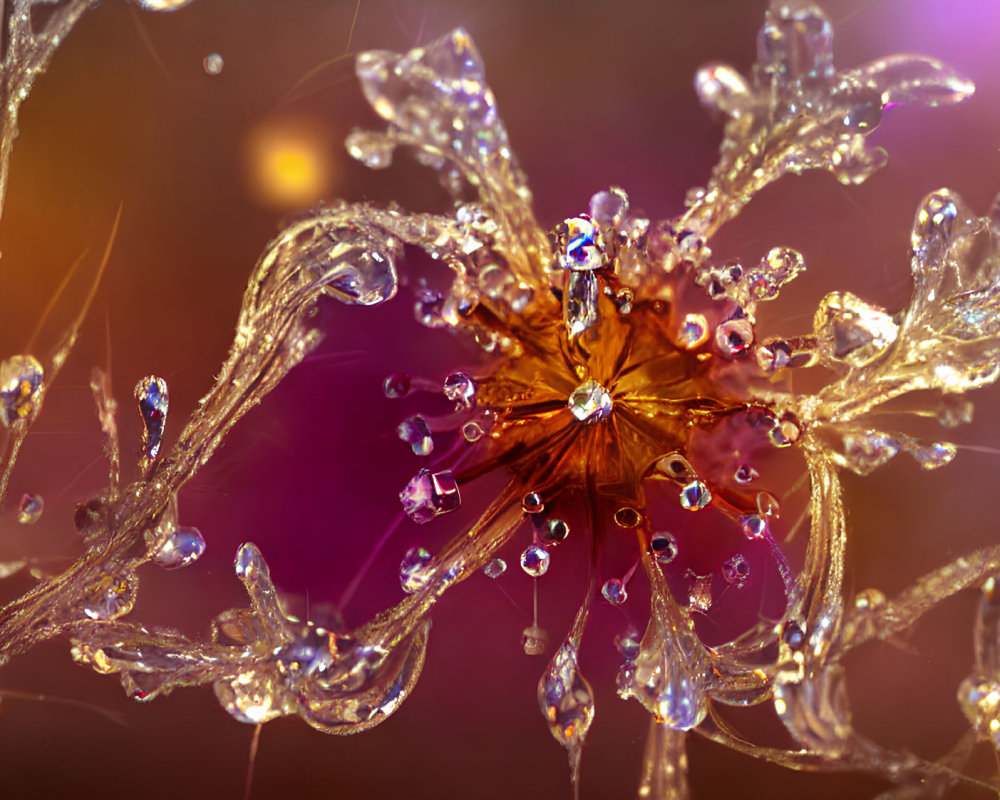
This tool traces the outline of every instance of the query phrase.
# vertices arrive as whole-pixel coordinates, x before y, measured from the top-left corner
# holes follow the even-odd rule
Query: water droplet
[[[621,578],[612,578],[604,582],[601,589],[601,594],[607,602],[613,605],[622,605],[627,599],[627,589]]]
[[[769,536],[769,526],[766,518],[762,516],[754,514],[743,517],[741,521],[742,530],[745,537],[753,540],[764,539]]]
[[[806,643],[806,637],[801,627],[794,621],[788,621],[782,628],[781,639],[794,653],[802,650]]]
[[[700,648],[700,644],[679,641],[677,635],[665,630],[667,638],[645,636],[638,654],[619,677],[621,697],[634,697],[663,723],[676,730],[690,730],[701,723],[707,713],[706,692],[703,659],[694,651],[687,653],[687,646]]]
[[[504,573],[507,568],[506,562],[502,559],[496,558],[486,564],[483,569],[484,574],[491,579],[495,579]]]
[[[137,581],[133,574],[122,577],[103,576],[88,589],[85,603],[82,610],[87,617],[94,620],[112,620],[128,614],[134,606],[136,597]]]
[[[553,518],[545,521],[544,525],[540,532],[540,538],[547,544],[557,544],[563,541],[568,537],[570,530],[568,523],[558,518]]]
[[[622,507],[615,511],[613,519],[617,526],[628,529],[637,527],[642,521],[642,515],[636,509],[629,507]]]
[[[589,207],[590,217],[602,227],[620,228],[628,212],[629,202],[628,196],[624,190],[618,187],[611,187],[610,189],[596,193],[590,198]]]
[[[650,548],[657,561],[661,564],[669,564],[675,559],[678,553],[678,547],[675,537],[670,532],[661,532],[653,535],[650,541]]]
[[[249,724],[260,724],[271,720],[284,714],[276,698],[280,690],[276,677],[251,670],[239,674],[232,678],[217,681],[212,685],[217,698],[224,709],[238,721]]]
[[[416,523],[425,523],[437,516],[457,509],[461,505],[461,500],[458,483],[451,471],[446,470],[434,473],[422,468],[411,480],[399,495],[405,513]]]
[[[759,477],[759,473],[753,466],[744,463],[738,466],[734,474],[734,479],[737,483],[746,484]]]
[[[249,581],[253,579],[255,572],[262,569],[266,569],[266,565],[260,552],[254,544],[248,542],[240,545],[237,550],[234,560],[234,570],[237,577],[244,581]]]
[[[408,550],[401,562],[399,569],[399,579],[404,592],[411,594],[418,592],[427,585],[432,571],[429,567],[432,558],[430,553],[422,547],[413,547]]]
[[[688,313],[682,320],[677,343],[681,348],[692,350],[698,348],[708,340],[709,328],[706,318],[702,314]]]
[[[682,488],[680,494],[680,504],[684,509],[692,511],[698,511],[703,509],[712,502],[712,495],[707,486],[700,481],[696,480],[689,483]]]
[[[201,557],[205,550],[206,544],[204,537],[196,527],[176,527],[162,542],[153,558],[154,562],[159,566],[165,569],[176,569],[189,565]]]
[[[522,499],[522,509],[525,513],[532,514],[537,514],[543,512],[545,507],[542,496],[536,492],[528,492]]]
[[[715,337],[715,344],[722,354],[731,357],[736,356],[746,351],[754,341],[754,333],[752,324],[746,318],[738,318],[723,322],[716,328]]]
[[[553,232],[558,263],[564,270],[592,271],[601,268],[607,264],[607,255],[602,234],[592,218],[587,215],[581,215],[563,221]]]
[[[578,421],[590,424],[603,420],[609,416],[613,407],[613,403],[610,393],[601,385],[593,380],[588,380],[575,389],[570,395],[567,404],[573,415]]]
[[[43,391],[43,383],[44,371],[40,363],[31,355],[17,355],[0,362],[0,421],[8,427],[18,420],[30,419],[36,411]]]
[[[224,58],[218,53],[213,52],[205,56],[203,60],[203,70],[209,75],[215,76],[222,73],[224,66]]]
[[[739,589],[743,587],[749,579],[750,575],[750,567],[745,557],[741,554],[736,554],[723,563],[722,568],[722,573],[723,577],[728,584]]]
[[[533,656],[543,654],[547,648],[548,636],[546,631],[536,624],[533,624],[522,631],[522,644],[525,654]]]
[[[531,545],[522,552],[520,559],[520,563],[523,570],[528,575],[536,578],[540,577],[546,573],[550,564],[550,554],[542,547],[535,545]]]
[[[397,427],[397,434],[402,441],[410,445],[414,454],[420,456],[429,455],[433,450],[434,444],[429,425],[422,415],[417,414],[406,419]]]
[[[387,398],[394,399],[401,398],[409,394],[411,388],[412,378],[408,373],[402,372],[397,372],[385,378],[383,385],[384,393]]]
[[[456,409],[470,409],[475,402],[476,386],[472,378],[463,372],[454,372],[447,376],[443,385],[444,394],[447,399],[456,403]]]
[[[568,749],[573,780],[577,781],[581,749],[594,715],[594,700],[591,687],[579,670],[577,662],[577,645],[569,641],[561,646],[550,662],[538,685],[538,698],[540,709],[554,738]]]
[[[577,337],[596,323],[598,316],[598,307],[599,287],[597,275],[591,272],[571,271],[568,276],[564,290],[563,307],[563,319],[570,339]]]
[[[474,421],[469,421],[464,423],[461,430],[463,436],[468,442],[473,443],[484,437],[484,431],[480,424]]]
[[[697,95],[703,106],[711,111],[717,111],[727,116],[738,117],[747,112],[753,105],[753,96],[745,79],[730,66],[723,64],[708,64],[697,71],[694,82]],[[697,197],[690,203],[686,197],[685,202],[689,208],[702,198]],[[705,195],[705,190],[700,188],[701,195]]]
[[[18,523],[25,525],[32,525],[38,520],[43,512],[44,506],[44,502],[41,495],[25,493],[21,497],[18,507]]]
[[[142,439],[142,448],[146,458],[151,461],[157,458],[161,447],[163,434],[169,403],[167,384],[162,378],[151,375],[140,380],[136,385],[134,394],[144,427]]]

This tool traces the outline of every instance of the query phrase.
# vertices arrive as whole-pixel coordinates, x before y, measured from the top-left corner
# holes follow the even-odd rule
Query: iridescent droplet
[[[772,494],[765,491],[760,491],[756,497],[756,501],[759,514],[764,517],[777,519],[780,518],[780,505],[776,497]]]
[[[423,547],[413,547],[406,552],[399,567],[399,579],[404,592],[411,594],[418,592],[426,586],[431,575],[429,566],[433,556]]]
[[[612,578],[604,582],[601,589],[601,593],[604,599],[609,603],[613,605],[621,605],[626,601],[628,596],[626,587],[621,578]]]
[[[522,552],[520,559],[520,563],[524,572],[530,576],[535,577],[540,577],[546,573],[550,564],[550,554],[542,547],[535,545],[531,545]]]
[[[461,505],[461,500],[458,483],[451,471],[447,470],[434,473],[425,468],[418,471],[399,495],[405,513],[416,523],[425,523],[437,516],[457,509]]]
[[[683,509],[693,511],[698,511],[703,509],[712,502],[712,495],[707,486],[701,481],[696,480],[689,483],[682,488],[680,494],[680,503]]]
[[[259,673],[252,670],[237,674],[235,677],[217,681],[212,685],[217,698],[225,710],[238,721],[249,724],[261,724],[282,715],[281,704],[275,700],[279,690],[276,677],[264,672]]]
[[[578,421],[590,424],[601,421],[609,416],[613,407],[613,403],[610,393],[600,384],[593,380],[588,380],[575,389],[570,395],[567,405],[573,415]]]
[[[447,376],[443,385],[443,391],[446,398],[456,403],[457,409],[469,409],[475,403],[476,385],[472,378],[463,372],[454,372]]]
[[[771,249],[758,265],[747,272],[744,280],[752,298],[759,301],[775,299],[778,295],[781,287],[805,271],[804,259],[799,252],[790,248],[779,247]]]
[[[44,506],[44,502],[41,495],[25,493],[21,497],[18,507],[18,523],[26,525],[32,525],[38,520],[43,512]]]
[[[614,642],[616,648],[626,661],[634,661],[639,656],[641,643],[640,637],[634,630],[627,633],[616,635]]]
[[[675,559],[678,553],[678,547],[675,537],[670,532],[662,532],[653,535],[650,541],[650,547],[653,554],[660,564],[669,564]]]
[[[142,448],[146,458],[151,461],[157,458],[161,447],[164,428],[169,405],[168,389],[165,380],[153,374],[140,380],[136,385],[134,394],[144,427],[142,439]]]
[[[563,221],[553,232],[558,262],[561,267],[568,270],[591,271],[602,268],[607,262],[607,255],[602,235],[594,220],[589,215],[581,215]]]
[[[532,514],[537,514],[543,512],[545,507],[543,499],[539,493],[535,492],[528,492],[522,499],[522,509],[525,513]]]
[[[35,413],[42,394],[44,373],[42,365],[32,355],[17,355],[0,362],[0,419],[7,428],[18,420],[30,419]]]
[[[384,394],[387,398],[396,399],[406,396],[411,391],[412,378],[408,373],[402,372],[398,372],[386,377],[383,383]]]
[[[204,553],[206,545],[204,537],[196,527],[177,527],[164,539],[153,558],[154,562],[160,567],[170,570],[186,566],[197,560]]]
[[[213,52],[205,56],[203,60],[203,70],[209,75],[215,76],[222,73],[224,66],[224,60],[220,53]]]
[[[547,544],[557,544],[563,541],[567,538],[570,531],[569,525],[564,520],[556,518],[546,520],[539,534],[540,538]]]
[[[433,450],[434,444],[429,425],[422,415],[417,414],[405,419],[397,428],[397,434],[402,441],[410,445],[414,454],[420,456],[429,455]]]
[[[502,559],[497,558],[493,559],[484,566],[483,571],[486,576],[492,579],[497,578],[505,572],[507,568],[507,563]]]
[[[741,554],[736,554],[723,563],[721,570],[723,577],[728,584],[738,589],[743,587],[750,577],[750,567],[745,557]]]

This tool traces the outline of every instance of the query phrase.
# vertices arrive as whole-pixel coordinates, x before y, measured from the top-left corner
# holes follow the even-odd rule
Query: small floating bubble
[[[543,499],[539,493],[535,492],[528,492],[522,499],[522,509],[525,513],[532,514],[541,513],[545,508]]]
[[[387,398],[394,399],[402,398],[410,393],[412,378],[408,373],[402,372],[397,372],[385,378],[383,385],[384,394]]]
[[[224,58],[218,53],[213,52],[205,56],[202,63],[204,71],[209,75],[215,76],[222,73],[224,66]]]
[[[723,577],[728,584],[734,586],[738,589],[743,587],[749,578],[750,574],[750,565],[742,554],[736,554],[722,564],[722,573]]]
[[[502,559],[496,558],[487,563],[483,569],[484,574],[491,579],[495,579],[504,573],[507,568],[506,562]]]
[[[653,554],[660,564],[669,564],[675,559],[678,553],[678,546],[675,538],[670,532],[662,532],[653,535],[650,541],[650,547]]]
[[[402,588],[407,594],[412,594],[421,590],[427,585],[431,571],[429,567],[432,556],[424,547],[413,547],[408,550],[404,556],[399,567],[399,577]]]
[[[535,577],[540,577],[546,573],[550,564],[550,554],[543,548],[536,545],[531,545],[522,552],[520,559],[520,563],[524,572],[530,576]]]
[[[153,558],[154,562],[159,566],[169,570],[181,568],[194,562],[204,553],[206,545],[204,537],[196,527],[177,527],[163,541]]]
[[[43,512],[44,506],[44,502],[41,495],[25,493],[21,498],[18,507],[18,523],[25,525],[32,525],[38,520]]]
[[[447,376],[443,385],[443,391],[446,398],[456,403],[457,409],[469,409],[475,404],[476,386],[474,380],[468,375],[462,372],[454,372]]]
[[[429,425],[422,415],[417,414],[406,419],[397,427],[397,434],[402,441],[410,445],[414,454],[420,456],[429,455],[433,450],[434,444]]]
[[[619,578],[613,578],[604,582],[601,589],[601,594],[607,602],[613,605],[622,605],[627,599],[627,590],[623,581]]]
[[[589,204],[590,215],[600,226],[620,228],[629,208],[629,200],[625,191],[618,187],[612,187],[608,190],[601,191],[591,196]]]
[[[540,533],[541,540],[548,544],[557,544],[563,541],[567,538],[570,531],[568,523],[558,518],[547,519]]]
[[[700,481],[696,480],[689,483],[682,488],[680,494],[680,504],[684,509],[692,511],[698,511],[703,509],[711,503],[712,499],[711,493],[706,485]]]

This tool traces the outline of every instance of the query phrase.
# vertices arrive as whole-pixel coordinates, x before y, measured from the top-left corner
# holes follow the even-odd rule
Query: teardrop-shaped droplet
[[[437,516],[457,509],[462,504],[458,483],[451,471],[445,470],[433,473],[427,469],[420,469],[399,495],[405,513],[415,522],[425,523]]]
[[[44,371],[42,365],[32,355],[16,355],[0,362],[0,419],[7,428],[18,420],[30,420],[36,412],[43,392]]]
[[[25,493],[21,498],[18,505],[18,523],[25,525],[32,525],[38,520],[43,512],[44,506],[42,495]]]
[[[176,528],[164,538],[153,559],[156,564],[165,569],[171,570],[186,566],[197,560],[204,553],[206,545],[204,537],[196,527],[181,526]]]
[[[951,242],[956,227],[963,217],[964,203],[953,193],[946,188],[932,193],[925,197],[916,213],[911,236],[911,246],[915,262],[920,261],[924,270],[944,268],[943,261],[945,253]]]
[[[522,552],[520,559],[520,563],[523,571],[530,576],[537,578],[540,577],[546,573],[550,564],[550,554],[542,547],[535,545],[531,545]]]
[[[936,442],[928,444],[913,444],[907,447],[907,451],[924,470],[932,470],[948,464],[957,456],[957,449],[954,444],[946,442]]]
[[[577,662],[577,646],[568,640],[559,649],[550,662],[538,685],[538,699],[540,708],[553,737],[568,750],[574,784],[578,781],[580,758],[583,744],[594,716],[594,701],[592,689],[587,681],[580,673]]]
[[[707,713],[706,686],[699,659],[686,660],[681,652],[671,655],[674,651],[661,641],[653,640],[643,645],[633,667],[631,684],[628,688],[628,694],[632,695],[669,727],[678,730],[689,730],[699,725]]]
[[[431,555],[424,547],[413,547],[408,550],[401,562],[399,569],[399,577],[402,588],[408,594],[416,593],[426,586],[432,573],[430,566],[432,559]]]
[[[150,375],[140,380],[136,385],[134,394],[143,424],[142,447],[145,457],[150,461],[155,460],[159,454],[169,405],[168,389],[165,380],[155,375]]]
[[[485,433],[481,425],[475,421],[468,421],[462,425],[461,431],[463,437],[467,442],[472,443],[480,440],[485,434]]]

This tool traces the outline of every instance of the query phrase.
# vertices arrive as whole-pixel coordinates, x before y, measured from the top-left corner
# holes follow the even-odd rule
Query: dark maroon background
[[[137,378],[154,371],[171,384],[167,447],[225,356],[248,270],[291,208],[265,207],[248,190],[245,142],[256,124],[283,116],[305,117],[323,136],[334,174],[325,196],[398,201],[414,209],[440,208],[444,200],[433,175],[405,161],[384,174],[371,172],[347,159],[340,142],[353,126],[378,124],[360,96],[345,51],[355,4],[314,0],[202,0],[172,15],[152,15],[110,0],[80,22],[25,105],[0,236],[0,353],[20,352],[68,265],[89,247],[84,273],[91,274],[120,202],[123,220],[106,276],[80,340],[28,442],[10,493],[43,492],[46,514],[33,528],[18,527],[9,508],[0,519],[0,561],[25,552],[54,559],[76,553],[71,507],[101,490],[104,470],[88,381],[91,366],[111,364],[129,475],[138,429],[130,394]],[[764,2],[675,2],[474,3],[363,0],[351,49],[404,49],[464,24],[478,43],[512,140],[535,189],[537,214],[545,226],[584,208],[591,192],[619,183],[654,217],[677,213],[686,188],[705,180],[720,132],[699,108],[690,81],[700,63],[721,58],[744,70],[751,64]],[[395,494],[419,464],[392,435],[398,419],[422,405],[382,399],[380,378],[398,368],[436,378],[475,359],[447,335],[414,334],[405,288],[399,301],[377,310],[336,308],[328,315],[326,344],[248,418],[181,497],[181,520],[204,531],[209,549],[198,565],[173,574],[147,569],[135,618],[205,636],[212,615],[246,601],[230,563],[240,541],[258,542],[280,587],[317,607],[334,601],[396,511]],[[863,187],[844,188],[826,174],[790,178],[771,188],[715,244],[718,255],[754,260],[778,243],[801,248],[810,270],[761,315],[769,330],[804,333],[822,293],[845,288],[895,310],[908,297],[907,242],[914,209],[926,192],[947,184],[983,212],[1000,186],[1000,83],[996,55],[1000,8],[991,0],[945,3],[935,0],[827,3],[837,34],[837,64],[848,67],[893,52],[917,51],[944,58],[977,81],[976,98],[954,110],[892,109],[874,138],[890,149],[890,165]],[[543,661],[522,655],[518,637],[528,618],[481,575],[445,598],[436,614],[425,675],[399,713],[374,733],[330,739],[292,718],[264,727],[253,797],[569,798],[565,755],[545,730],[534,696]],[[206,689],[182,691],[143,708],[126,701],[116,681],[72,665],[64,641],[41,646],[1,672],[0,688],[84,699],[125,716],[127,727],[62,704],[6,699],[0,707],[0,780],[5,796],[241,797],[251,728],[229,719]],[[944,560],[996,539],[996,455],[965,451],[955,464],[930,475],[903,460],[864,480],[847,478],[853,587],[877,586],[891,594]],[[850,682],[858,727],[887,744],[937,759],[964,730],[953,693],[971,663],[971,592],[935,611],[911,639],[912,651],[872,645],[852,658]],[[583,650],[583,667],[597,691],[598,709],[583,763],[583,798],[630,796],[635,790],[647,717],[640,707],[614,698],[610,636],[624,625],[621,615],[601,605]],[[874,795],[877,780],[789,774],[695,740],[690,747],[695,797],[842,797]],[[418,543],[434,551],[448,536],[445,523],[419,530],[410,525],[394,538],[346,612],[352,626],[400,597],[394,573],[401,552]],[[540,585],[542,624],[558,637],[582,593],[584,555],[567,547]],[[977,395],[977,422],[947,435],[964,444],[1000,446],[993,418],[1000,396],[989,389]],[[41,340],[50,344],[78,304],[80,282],[57,308]],[[522,609],[530,608],[530,581],[512,572],[499,581]],[[215,50],[226,58],[221,76],[205,75],[201,58]],[[28,579],[17,576],[0,585],[3,599],[27,589]],[[481,486],[466,497],[466,507],[479,508],[495,487]],[[321,66],[290,102],[283,102],[301,78]]]

